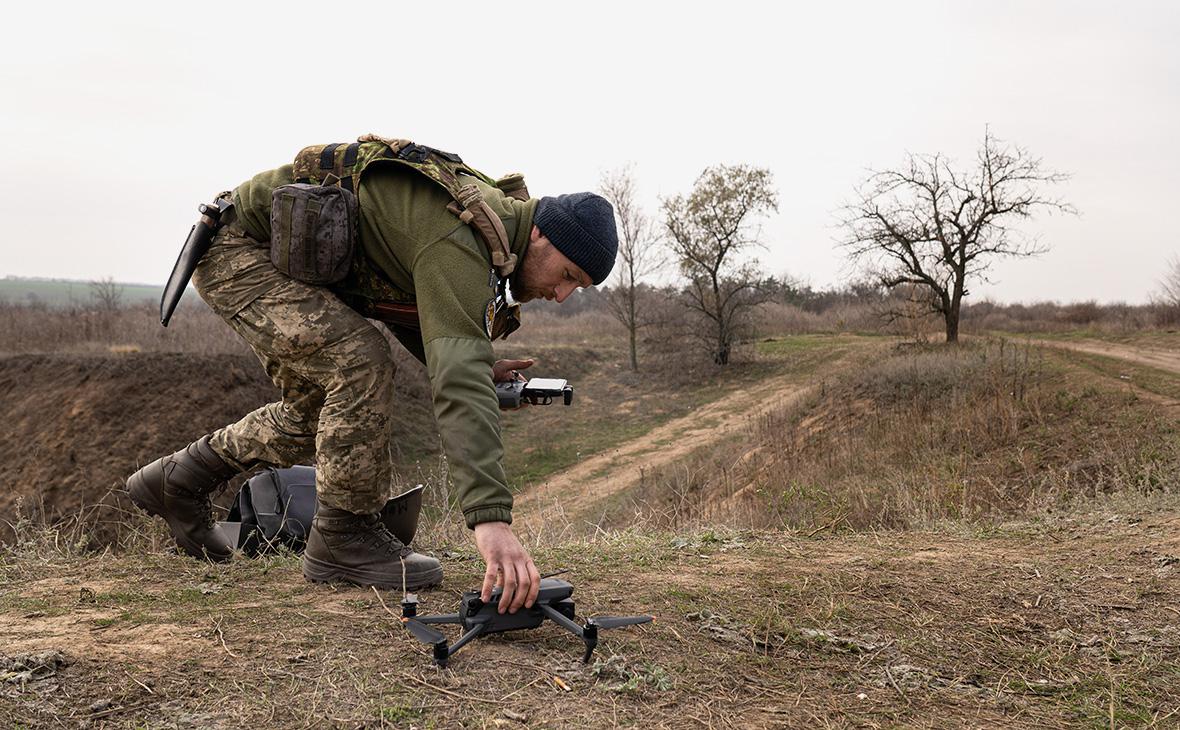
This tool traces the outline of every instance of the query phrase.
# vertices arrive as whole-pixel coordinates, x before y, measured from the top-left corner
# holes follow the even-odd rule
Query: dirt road
[[[641,437],[625,443],[609,451],[590,457],[563,471],[550,475],[545,481],[518,495],[514,510],[515,518],[531,526],[539,525],[558,514],[569,520],[586,516],[587,510],[603,500],[632,488],[641,480],[644,471],[669,465],[700,447],[723,438],[750,423],[768,411],[786,406],[802,397],[811,386],[798,374],[774,378],[744,387],[694,411],[688,415],[663,424]]]
[[[1148,348],[1096,340],[1079,340],[1075,341],[1059,340],[1030,340],[1033,344],[1111,357],[1180,374],[1180,351]]]

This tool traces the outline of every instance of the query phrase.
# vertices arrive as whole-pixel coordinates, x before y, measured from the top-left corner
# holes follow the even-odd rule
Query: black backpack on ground
[[[315,486],[315,469],[310,466],[295,466],[288,468],[268,468],[248,480],[239,491],[231,507],[227,521],[218,523],[219,528],[236,548],[251,556],[269,552],[281,545],[300,553],[305,547],[317,505]],[[422,502],[423,485],[419,485],[388,501],[380,513],[385,526],[407,546],[411,543],[415,535]]]

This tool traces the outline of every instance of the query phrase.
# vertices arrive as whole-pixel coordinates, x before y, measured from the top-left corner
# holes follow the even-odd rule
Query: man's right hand
[[[501,585],[503,589],[498,607],[499,613],[514,613],[521,607],[532,607],[537,597],[541,580],[539,572],[530,556],[506,522],[486,522],[475,525],[475,542],[487,566],[481,591],[481,600],[488,603],[495,585]]]

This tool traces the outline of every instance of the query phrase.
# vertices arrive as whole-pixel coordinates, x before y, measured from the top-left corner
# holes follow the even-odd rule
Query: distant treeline
[[[119,302],[128,304],[149,301],[160,302],[163,286],[115,282],[109,279],[90,281],[42,278],[9,277],[0,278],[0,302],[12,304],[37,305],[52,307],[84,307],[93,303],[97,298],[102,299],[112,290],[118,293]]]
[[[763,280],[760,288],[770,292],[769,302],[763,306],[762,327],[773,309],[783,313],[793,310],[809,319],[816,318],[815,326],[800,327],[805,331],[851,329],[866,331],[890,329],[887,325],[900,319],[933,320],[931,315],[921,314],[917,292],[899,289],[890,292],[870,281],[860,280],[829,288],[818,288],[788,276]],[[1051,301],[1006,304],[983,300],[964,304],[962,320],[976,330],[1049,331],[1092,328],[1109,331],[1180,327],[1180,304],[1161,301],[1148,304],[1100,303],[1093,300],[1065,303]],[[539,300],[527,303],[524,311],[541,312],[554,317],[565,317],[606,310],[609,286],[582,291],[563,304]],[[641,285],[651,300],[668,302],[678,297],[679,287]]]
[[[0,352],[105,352],[113,349],[211,354],[249,352],[232,331],[190,290],[170,328],[161,328],[158,321],[159,288],[102,281],[92,283],[2,278],[10,293],[18,285],[42,284],[39,296],[0,296]],[[939,334],[939,321],[925,310],[915,292],[896,289],[890,292],[870,282],[854,281],[838,287],[821,288],[786,277],[764,279],[758,285],[768,294],[739,333],[744,342],[786,334],[859,332],[931,340]],[[1047,333],[1074,330],[1117,332],[1180,328],[1180,305],[1163,301],[1144,305],[1042,302],[1027,304],[1002,304],[984,300],[963,306],[963,321],[966,333],[1003,332]],[[569,341],[602,346],[621,342],[626,332],[610,315],[608,286],[580,291],[562,304],[540,300],[524,304],[527,326],[507,343],[511,347]],[[645,314],[639,345],[651,361],[667,360],[682,367],[694,320],[686,314],[680,287],[640,284],[638,290]]]

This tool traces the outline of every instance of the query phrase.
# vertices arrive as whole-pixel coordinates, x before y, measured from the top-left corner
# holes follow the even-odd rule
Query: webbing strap
[[[330,170],[334,168],[334,164],[335,150],[342,145],[339,143],[333,143],[325,146],[320,156],[320,168],[324,170]]]
[[[501,220],[483,199],[472,201],[467,209],[454,201],[448,204],[448,210],[457,215],[462,223],[472,225],[488,250],[494,267],[500,277],[507,278],[515,269],[518,257],[511,252],[507,233]]]

